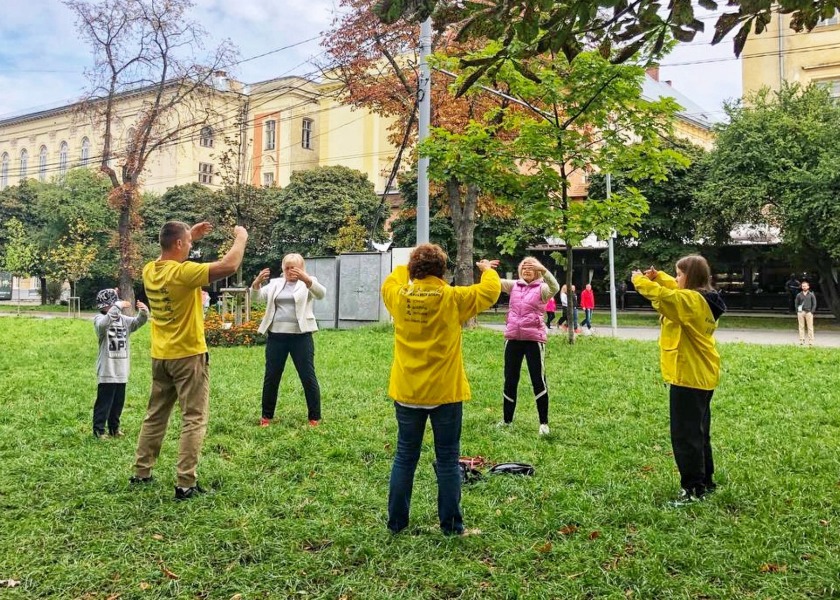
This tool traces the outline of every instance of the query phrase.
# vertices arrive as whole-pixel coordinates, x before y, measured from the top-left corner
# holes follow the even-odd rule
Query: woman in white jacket
[[[323,299],[327,291],[315,278],[306,273],[303,256],[296,254],[287,254],[282,261],[283,276],[270,280],[264,288],[263,283],[269,279],[270,270],[264,267],[252,284],[252,290],[259,292],[259,298],[266,302],[266,313],[257,331],[267,334],[266,352],[266,365],[263,385],[261,427],[269,426],[274,416],[279,387],[287,358],[290,354],[303,387],[307,404],[309,424],[314,427],[321,421],[320,390],[314,367],[314,343],[312,335],[318,329],[312,306],[315,299]]]

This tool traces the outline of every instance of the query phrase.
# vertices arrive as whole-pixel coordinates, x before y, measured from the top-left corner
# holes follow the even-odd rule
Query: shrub
[[[257,329],[264,313],[260,312],[252,312],[250,320],[238,326],[233,324],[234,316],[228,313],[222,316],[214,309],[209,309],[205,319],[205,337],[209,347],[253,346],[265,344],[265,336],[258,333]]]

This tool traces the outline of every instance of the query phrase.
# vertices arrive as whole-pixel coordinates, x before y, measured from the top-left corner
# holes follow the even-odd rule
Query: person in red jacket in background
[[[591,284],[587,284],[584,291],[581,294],[580,304],[585,313],[585,317],[580,326],[586,325],[587,329],[587,334],[591,334],[592,328],[591,318],[595,305],[594,293]]]

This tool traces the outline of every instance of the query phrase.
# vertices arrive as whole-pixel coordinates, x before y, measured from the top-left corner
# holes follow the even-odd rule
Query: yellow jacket
[[[652,281],[643,275],[633,277],[632,282],[638,292],[651,301],[654,309],[661,314],[660,363],[663,379],[670,384],[704,390],[713,390],[718,384],[720,373],[720,360],[714,337],[717,323],[706,297],[696,290],[679,289],[675,278],[659,271],[656,280]],[[725,308],[715,293],[715,299],[720,302],[721,313]]]
[[[483,272],[480,282],[471,286],[451,286],[441,279],[431,276],[410,282],[407,266],[399,266],[387,277],[382,286],[382,294],[385,305],[394,319],[395,335],[394,354],[388,393],[396,401],[412,404],[435,405],[459,402],[470,399],[471,394],[462,359],[461,325],[470,318],[492,306],[499,297],[501,287],[499,275],[492,268]]]

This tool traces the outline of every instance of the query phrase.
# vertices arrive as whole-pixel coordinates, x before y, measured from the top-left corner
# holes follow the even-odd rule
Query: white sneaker
[[[542,436],[546,436],[550,435],[550,430],[548,424],[541,424],[539,428],[539,435]]]
[[[498,423],[497,423],[496,427],[499,429],[508,429],[512,427],[513,423],[509,422],[502,421]]]

